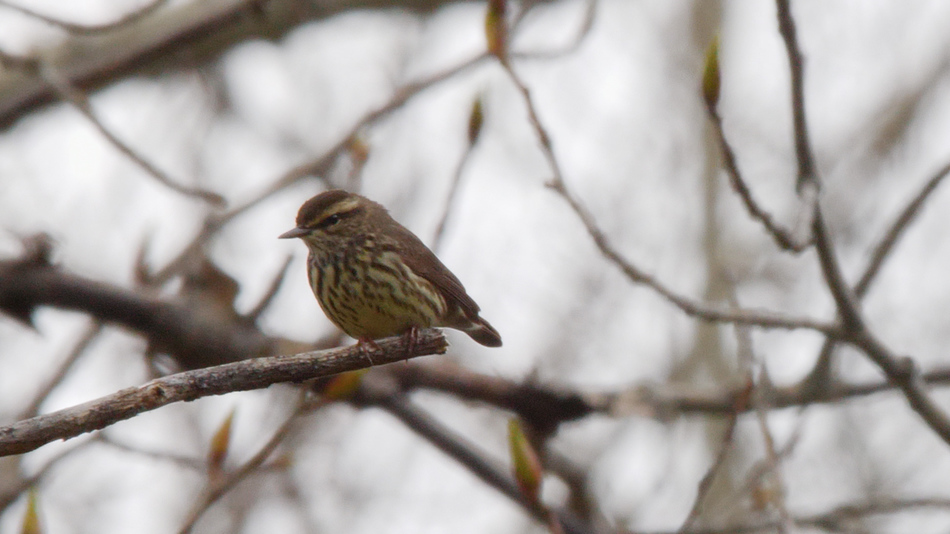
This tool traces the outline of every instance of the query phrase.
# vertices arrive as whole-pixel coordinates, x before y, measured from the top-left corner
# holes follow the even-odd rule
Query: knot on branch
[[[30,327],[34,326],[32,322],[32,313],[36,304],[24,294],[23,287],[15,282],[25,273],[46,269],[52,267],[53,240],[47,233],[38,233],[22,238],[23,253],[20,258],[6,261],[0,261],[0,311]],[[11,282],[4,292],[4,281]]]
[[[24,266],[35,266],[42,265],[47,266],[51,265],[51,258],[53,247],[53,240],[51,236],[45,232],[41,232],[23,238],[21,242],[24,250],[23,258],[18,263]]]

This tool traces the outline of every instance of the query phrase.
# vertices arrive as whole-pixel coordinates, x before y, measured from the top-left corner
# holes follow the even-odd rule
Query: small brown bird
[[[301,238],[309,248],[308,271],[310,284],[318,302],[329,319],[349,336],[370,343],[375,339],[403,334],[413,336],[417,328],[448,327],[463,331],[480,344],[491,347],[502,346],[500,334],[479,315],[479,307],[467,293],[461,283],[420,239],[392,218],[383,206],[360,195],[340,190],[328,190],[303,203],[298,213],[295,228],[283,234],[279,238]]]

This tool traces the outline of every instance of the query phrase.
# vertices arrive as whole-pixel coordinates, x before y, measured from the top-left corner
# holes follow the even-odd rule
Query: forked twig
[[[547,60],[560,58],[570,54],[578,50],[581,44],[589,34],[593,26],[596,16],[598,4],[598,0],[586,0],[586,4],[583,18],[577,32],[567,44],[559,49],[543,51],[510,51],[508,55],[515,60]],[[518,28],[528,11],[521,10],[517,15],[511,26]]]
[[[580,203],[568,189],[554,152],[550,137],[539,118],[529,91],[514,71],[508,62],[501,63],[521,93],[528,111],[529,120],[541,144],[543,154],[553,174],[548,186],[566,200],[572,210],[578,217],[603,256],[620,268],[631,282],[648,286],[689,316],[712,322],[746,324],[765,328],[788,329],[811,329],[829,336],[837,336],[837,325],[805,318],[788,317],[772,312],[757,310],[724,310],[708,306],[678,295],[629,261],[616,250],[594,221],[593,217]]]
[[[869,261],[854,289],[855,296],[859,301],[865,297],[877,275],[889,257],[891,252],[921,211],[925,203],[950,173],[950,163],[947,163],[932,175],[921,190],[900,213],[871,252]],[[830,386],[832,361],[837,340],[828,337],[821,348],[814,368],[802,382],[804,389],[825,389]]]
[[[86,95],[82,91],[75,87],[50,64],[42,61],[39,66],[39,73],[46,82],[55,90],[62,100],[69,103],[78,111],[99,131],[102,136],[120,152],[160,183],[173,190],[187,196],[198,198],[215,206],[222,206],[226,203],[222,195],[200,188],[181,185],[122,141],[103,124],[94,113]]]
[[[304,400],[304,391],[298,397],[296,408],[292,412],[261,448],[248,460],[237,469],[226,473],[223,479],[209,481],[208,485],[197,498],[195,503],[179,531],[179,534],[187,534],[191,532],[198,521],[211,506],[253,473],[270,457],[277,448],[287,437],[293,425],[297,420],[297,416],[304,412],[307,406]]]
[[[714,104],[707,101],[707,111],[713,125],[722,153],[724,166],[731,185],[752,218],[759,221],[780,248],[799,253],[812,245],[811,224],[818,201],[817,189],[813,187],[804,188],[799,207],[799,221],[790,231],[776,222],[771,214],[759,206],[742,175],[734,152],[725,135],[721,118]]]
[[[329,170],[334,161],[350,147],[352,139],[365,128],[384,118],[398,109],[415,96],[434,86],[481,64],[489,58],[488,54],[480,54],[450,69],[443,71],[419,81],[411,83],[396,91],[392,98],[384,105],[366,114],[359,120],[342,136],[338,142],[317,158],[295,166],[285,172],[269,186],[249,201],[222,214],[213,214],[206,220],[202,229],[178,255],[154,275],[154,280],[159,284],[168,280],[180,271],[208,240],[232,220],[276,194],[294,185],[304,178],[312,176],[321,177]]]
[[[915,363],[910,357],[899,357],[891,352],[868,328],[860,312],[857,296],[845,279],[820,208],[816,207],[813,225],[816,250],[824,279],[835,302],[841,325],[841,340],[858,348],[874,363],[902,390],[911,407],[946,443],[950,444],[950,419],[944,411],[931,397]],[[780,32],[785,43],[790,60],[796,148],[799,170],[799,187],[811,182],[817,186],[816,168],[808,140],[804,100],[802,55],[798,46],[794,21],[791,15],[788,0],[776,0]]]

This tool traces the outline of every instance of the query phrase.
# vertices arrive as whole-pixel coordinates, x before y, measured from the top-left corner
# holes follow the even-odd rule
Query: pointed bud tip
[[[720,97],[720,91],[721,83],[718,52],[719,52],[719,38],[717,34],[707,50],[702,83],[703,96],[707,106],[711,109],[717,105]]]

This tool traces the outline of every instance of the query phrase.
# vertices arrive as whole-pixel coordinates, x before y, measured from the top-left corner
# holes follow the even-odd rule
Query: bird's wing
[[[442,293],[448,304],[452,302],[457,303],[466,316],[473,318],[478,316],[479,307],[476,303],[467,293],[462,284],[458,279],[418,237],[406,228],[399,226],[398,233],[402,234],[397,242],[403,241],[411,246],[400,246],[399,252],[405,263],[412,271],[429,281]]]

